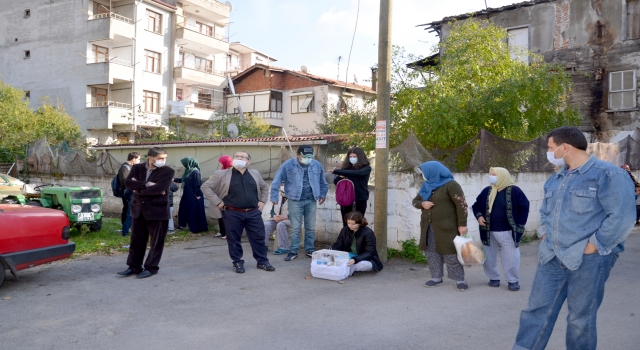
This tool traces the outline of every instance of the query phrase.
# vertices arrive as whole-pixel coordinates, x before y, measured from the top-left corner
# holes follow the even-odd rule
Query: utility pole
[[[379,30],[377,88],[376,146],[375,167],[375,180],[374,223],[378,254],[382,262],[387,262],[387,232],[388,200],[388,155],[389,139],[388,135],[390,116],[390,88],[391,66],[391,56],[392,0],[380,0]]]

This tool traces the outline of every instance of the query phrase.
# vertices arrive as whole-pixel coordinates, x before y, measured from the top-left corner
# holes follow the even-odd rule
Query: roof
[[[168,146],[172,147],[191,146],[199,144],[208,146],[220,144],[226,145],[230,143],[239,144],[248,144],[253,143],[256,145],[264,145],[270,143],[277,143],[290,142],[295,143],[304,142],[323,141],[320,143],[338,143],[344,141],[344,136],[339,134],[319,134],[315,135],[295,135],[287,137],[283,136],[271,137],[245,138],[228,138],[222,139],[200,140],[170,141],[155,141],[119,144],[98,144],[91,147],[95,149],[110,149],[139,147],[154,146]]]
[[[526,7],[534,6],[540,4],[552,2],[556,2],[558,0],[529,0],[531,1],[526,1],[496,8],[488,8],[475,12],[452,16],[445,17],[441,20],[428,23],[424,24],[417,25],[416,27],[426,26],[425,30],[441,28],[440,27],[444,24],[454,20],[461,20],[466,19],[472,17],[476,17],[487,16],[493,13],[497,13],[516,9]]]
[[[352,89],[370,93],[375,94],[376,92],[367,86],[356,84],[346,82],[332,79],[298,71],[261,64],[255,64],[244,71],[233,77],[233,81],[239,81],[256,69],[268,69],[272,71],[287,73],[291,74],[312,80],[325,84],[333,85],[339,87]]]
[[[229,44],[230,49],[242,54],[243,53],[249,52],[253,53],[257,53],[268,58],[269,60],[273,61],[277,61],[277,59],[271,56],[252,48],[240,42],[233,42]],[[235,48],[239,46],[242,47],[238,49]],[[242,50],[244,49],[242,48],[247,49],[248,50]]]
[[[173,10],[177,10],[177,5],[176,7],[177,0],[151,0],[151,1],[164,6]]]

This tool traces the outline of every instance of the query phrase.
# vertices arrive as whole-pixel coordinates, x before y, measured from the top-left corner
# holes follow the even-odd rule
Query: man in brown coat
[[[268,198],[268,187],[258,171],[247,167],[251,164],[251,157],[247,152],[239,151],[234,155],[232,168],[216,171],[213,176],[204,183],[201,187],[202,192],[211,204],[210,209],[213,218],[222,216],[225,227],[229,252],[236,273],[245,273],[241,238],[242,233],[245,229],[253,252],[253,256],[257,262],[257,268],[269,271],[275,271],[274,267],[268,261],[265,240],[264,227],[262,219],[262,211]]]
[[[170,217],[170,206],[168,198],[169,187],[173,180],[175,171],[165,166],[167,154],[163,148],[156,147],[149,149],[147,162],[133,165],[125,183],[127,189],[133,191],[133,197],[130,204],[130,213],[133,220],[131,240],[127,262],[128,269],[117,273],[125,277],[136,273],[138,279],[149,277],[158,272],[168,227],[168,221]],[[149,236],[151,238],[150,249],[144,264],[144,271],[142,265]]]

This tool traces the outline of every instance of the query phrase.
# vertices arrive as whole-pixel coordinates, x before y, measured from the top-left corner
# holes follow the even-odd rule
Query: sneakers
[[[282,248],[280,248],[273,252],[274,255],[281,255],[285,254],[289,252],[289,250]]]
[[[508,289],[511,291],[518,291],[520,290],[520,286],[519,286],[518,282],[513,283],[509,282],[508,285]]]
[[[314,250],[307,250],[305,255],[310,258],[312,258],[312,253],[313,255]]]
[[[236,273],[245,273],[245,270],[243,266],[243,263],[235,263],[233,264]]]
[[[457,282],[456,285],[457,289],[462,292],[463,292],[468,290],[468,284],[465,282]]]
[[[290,252],[289,253],[286,258],[285,256],[284,262],[285,261],[290,261],[296,259],[298,256],[298,254]]]
[[[262,269],[266,271],[275,271],[275,267],[274,267],[268,262],[264,264],[257,264],[257,268],[260,269]]]
[[[500,280],[490,280],[488,284],[491,287],[499,287],[500,285]]]
[[[431,280],[430,280],[425,283],[425,287],[427,287],[428,288],[437,286],[443,284],[443,280],[441,279],[438,281],[434,281],[433,279]]]

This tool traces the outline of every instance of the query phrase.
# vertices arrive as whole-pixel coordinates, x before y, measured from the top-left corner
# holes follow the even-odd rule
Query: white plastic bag
[[[475,242],[469,234],[466,234],[462,236],[456,236],[453,241],[456,248],[458,260],[463,265],[471,266],[476,265],[481,265],[485,262],[485,257],[484,252],[481,246]]]

